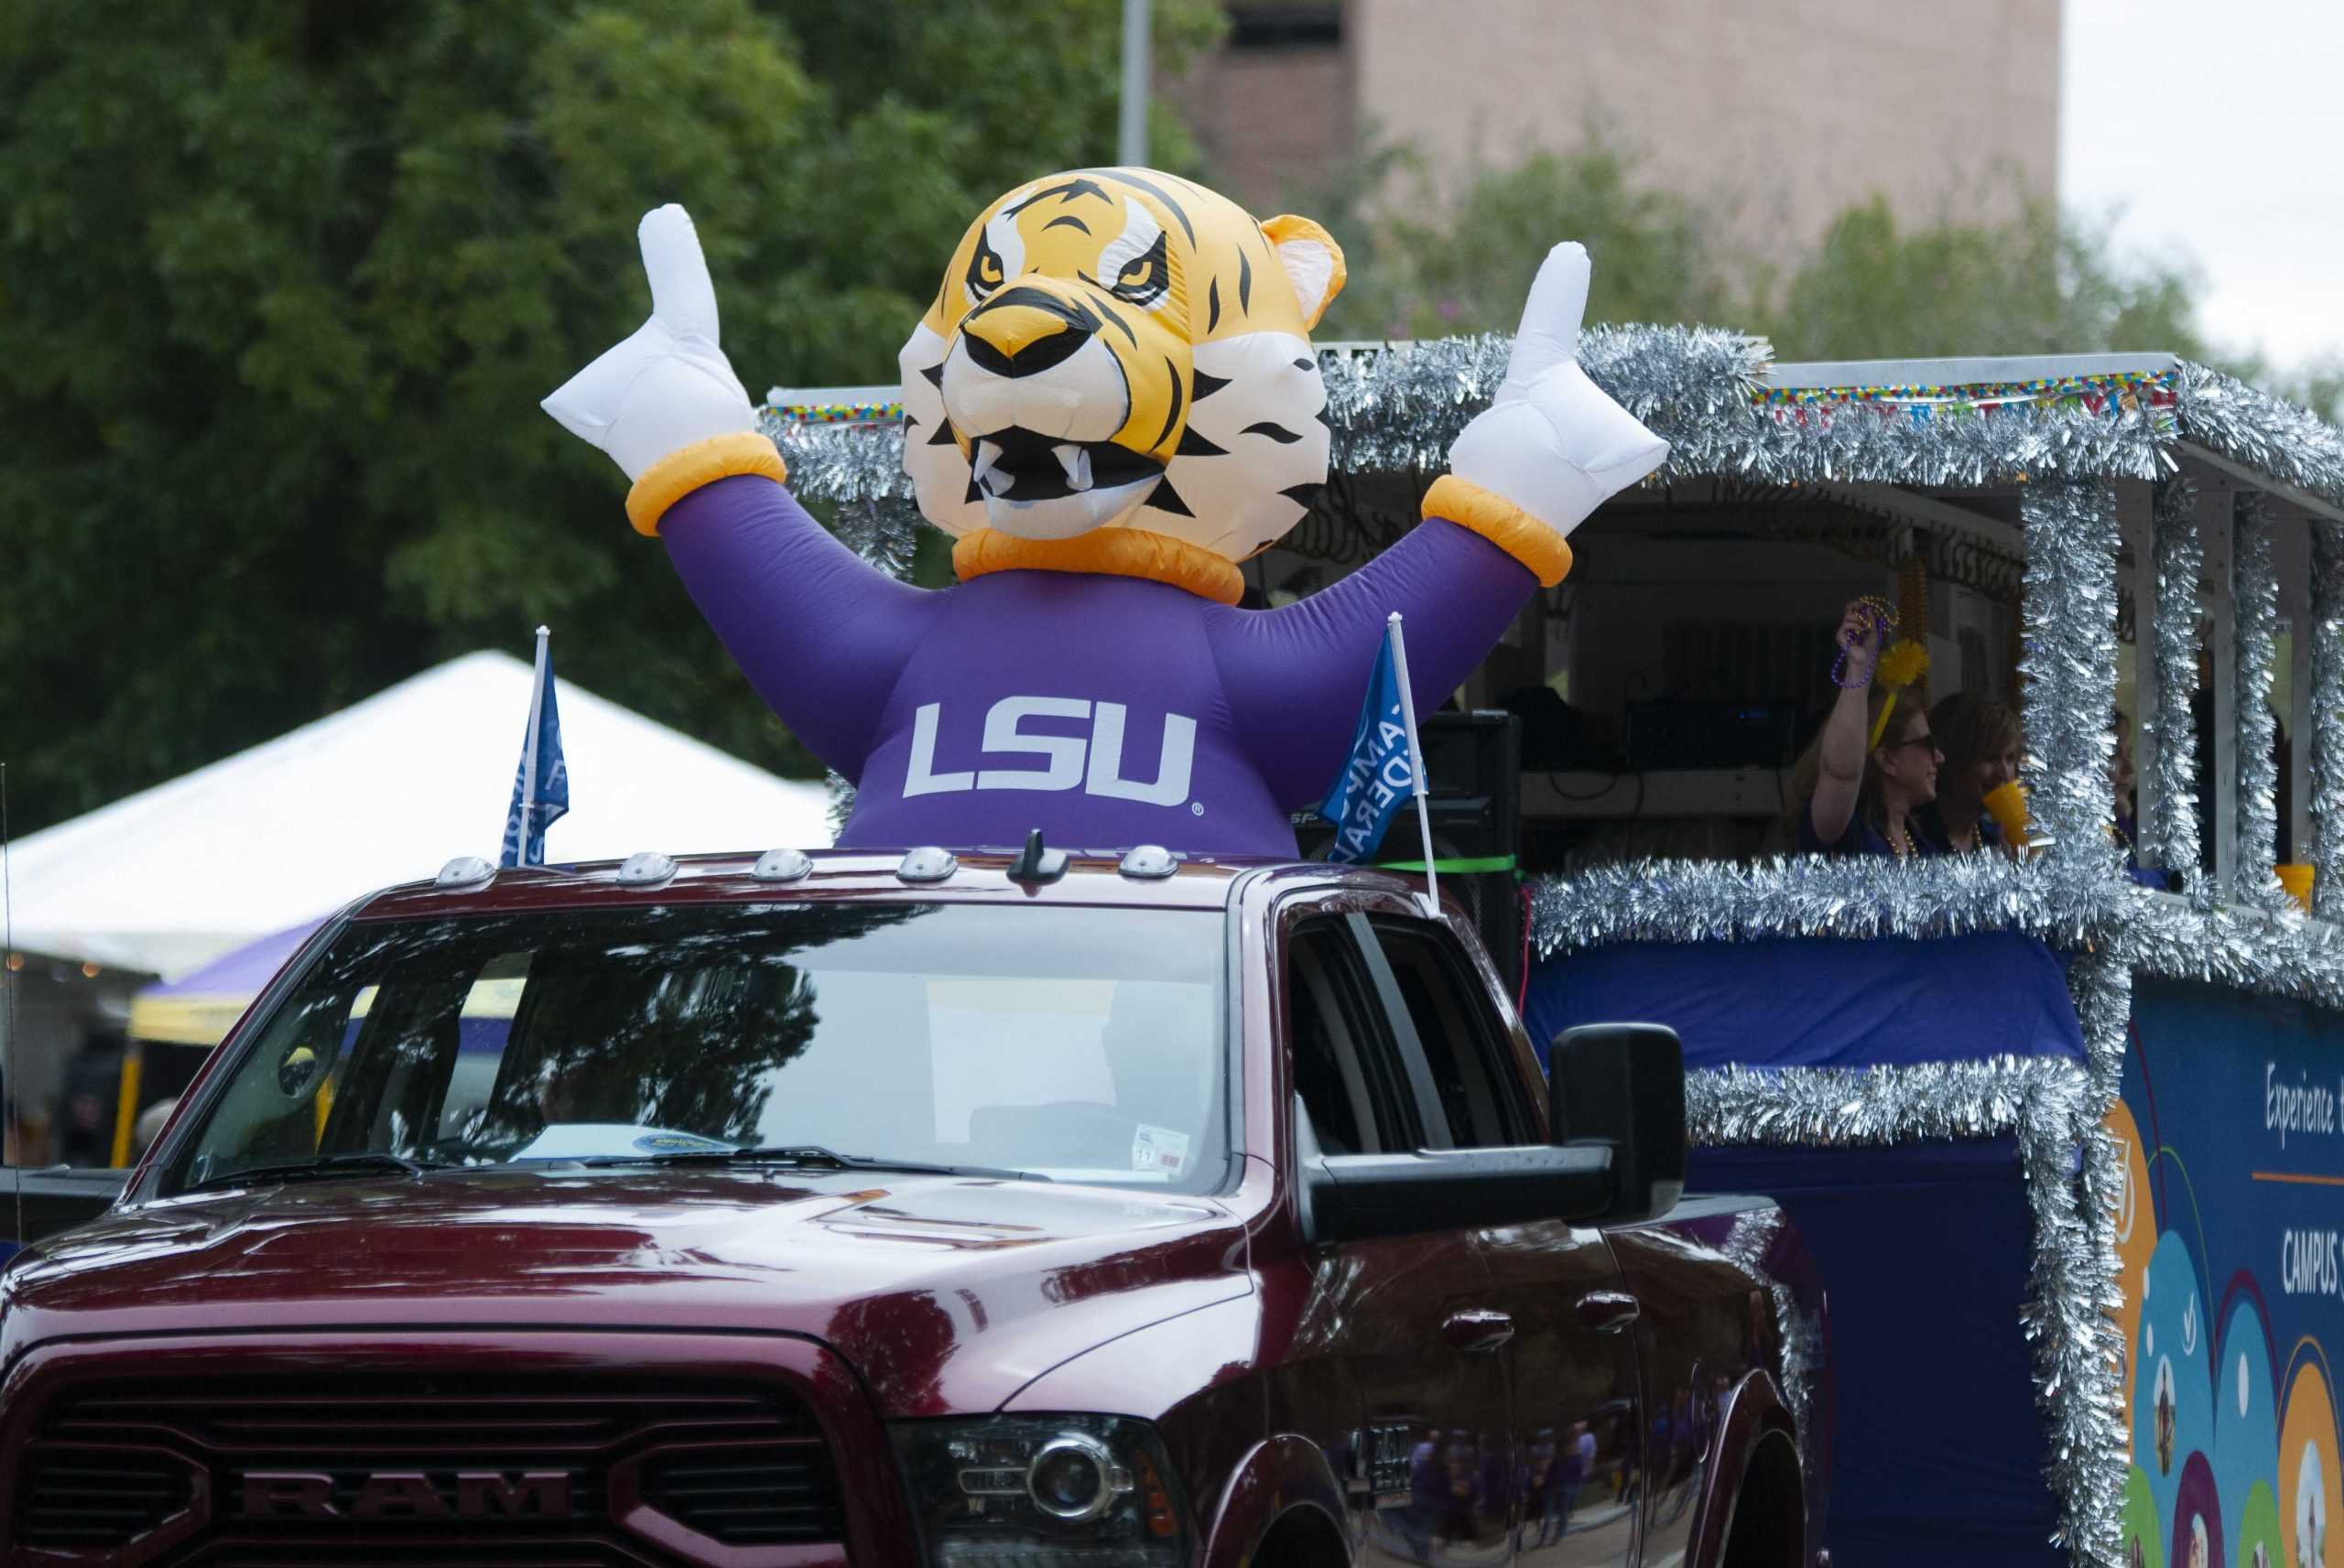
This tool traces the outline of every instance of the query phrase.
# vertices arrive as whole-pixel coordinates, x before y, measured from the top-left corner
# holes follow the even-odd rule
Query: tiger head
[[[1002,197],[974,222],[957,248],[935,301],[900,353],[906,421],[905,465],[928,520],[967,543],[988,529],[1047,565],[1046,544],[1119,529],[1162,536],[1228,565],[1264,548],[1298,521],[1327,473],[1330,434],[1321,416],[1327,395],[1307,335],[1345,281],[1341,250],[1316,222],[1286,215],[1260,223],[1228,200],[1178,178],[1139,168],[1077,170],[1031,182]]]

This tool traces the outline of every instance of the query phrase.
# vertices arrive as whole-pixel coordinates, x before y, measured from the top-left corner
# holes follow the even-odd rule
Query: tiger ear
[[[1342,250],[1323,227],[1309,219],[1293,215],[1279,215],[1263,222],[1261,227],[1295,290],[1306,330],[1314,329],[1346,281],[1347,274]]]

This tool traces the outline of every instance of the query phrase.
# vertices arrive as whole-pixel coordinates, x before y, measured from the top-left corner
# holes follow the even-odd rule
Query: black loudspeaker
[[[1441,892],[1466,907],[1512,998],[1519,996],[1523,979],[1524,920],[1516,862],[1520,849],[1521,720],[1503,709],[1435,713],[1425,718],[1417,728],[1427,779],[1427,803]],[[1375,857],[1376,862],[1415,868],[1422,864],[1422,839],[1412,804],[1393,819]],[[1320,857],[1331,836],[1331,826],[1313,814],[1295,819],[1298,842],[1306,856]]]
[[[1419,725],[1436,854],[1442,862],[1461,861],[1473,870],[1443,870],[1438,880],[1443,891],[1467,907],[1512,999],[1522,989],[1525,929],[1518,867],[1521,836],[1521,720],[1507,710],[1430,714]],[[1411,838],[1409,853],[1397,849],[1401,828],[1396,823],[1384,845],[1385,860],[1420,859],[1420,844]]]

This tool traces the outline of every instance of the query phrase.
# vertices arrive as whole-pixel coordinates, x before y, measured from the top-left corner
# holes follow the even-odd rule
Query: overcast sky
[[[2060,178],[2065,204],[2089,217],[2122,211],[2115,232],[2122,254],[2174,255],[2192,261],[2204,279],[2198,319],[2218,345],[2233,350],[2260,348],[2275,366],[2293,366],[2320,357],[2344,358],[2344,4],[2314,0],[2066,0],[2062,68]]]

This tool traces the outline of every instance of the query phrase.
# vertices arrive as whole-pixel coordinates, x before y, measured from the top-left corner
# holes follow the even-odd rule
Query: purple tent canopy
[[[173,982],[146,985],[134,997],[128,1033],[135,1039],[206,1046],[216,1045],[261,990],[322,922],[313,920],[292,928],[264,936]]]

